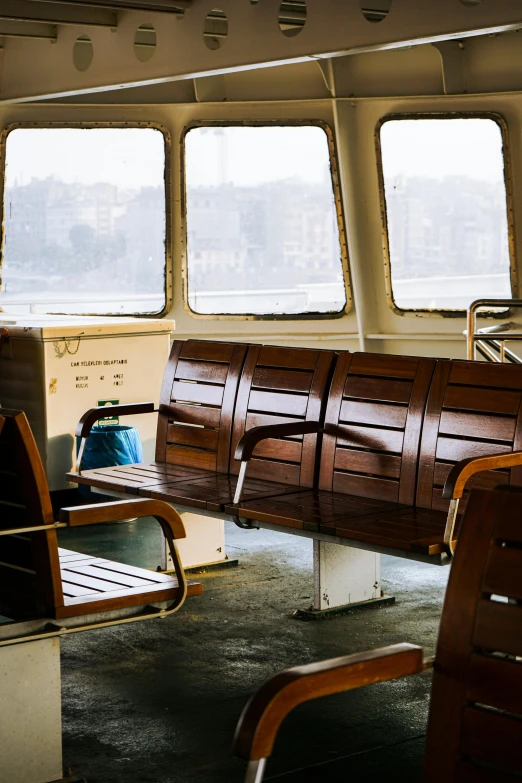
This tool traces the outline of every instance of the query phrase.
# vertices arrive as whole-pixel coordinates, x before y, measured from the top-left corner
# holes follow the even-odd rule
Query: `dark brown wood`
[[[256,427],[265,427],[295,423],[312,422],[314,426],[307,430],[267,430],[262,433],[266,439],[251,459],[253,449],[248,448],[249,458],[248,475],[253,478],[274,478],[277,482],[295,484],[296,487],[314,487],[319,433],[322,422],[327,391],[335,356],[333,352],[307,349],[269,346],[250,346],[239,387],[234,418],[230,473],[238,475],[240,464],[237,447],[245,433]],[[285,442],[279,439],[297,433],[303,433],[302,449],[289,449]]]
[[[2,555],[0,559],[0,613],[15,619],[34,617],[65,618],[162,602],[172,603],[181,600],[184,594],[176,578],[105,560],[101,562],[77,553],[65,551],[59,552],[55,529],[0,536]],[[10,461],[0,469],[0,529],[7,530],[16,522],[16,527],[36,527],[52,525],[54,518],[46,479],[34,439],[24,413],[2,409],[0,417],[0,449],[9,451]],[[172,507],[158,500],[136,500],[63,509],[59,517],[71,526],[122,520],[132,517],[152,516],[157,519],[169,541],[184,537],[185,533],[180,517]],[[200,585],[191,585],[190,593],[200,593]]]
[[[510,471],[499,474],[498,483],[506,482],[506,474],[510,483],[522,483],[522,467],[522,463],[514,457],[512,462],[502,456],[516,450],[522,451],[522,368],[517,365],[493,365],[483,362],[439,361],[431,386],[423,430],[416,502],[418,506],[446,511],[450,497],[467,499],[463,492],[467,478],[473,477],[473,486],[490,486],[494,480],[491,470],[502,469]],[[470,463],[471,458],[498,457],[498,460]],[[444,464],[450,478],[443,493]],[[462,474],[459,480],[460,469],[453,466],[461,462]],[[455,495],[455,481],[460,486]],[[487,471],[483,476],[478,473],[482,470]]]
[[[0,328],[0,361],[2,357],[3,356],[1,356],[4,343],[6,342],[8,335],[8,330],[5,328]]]
[[[522,651],[522,606],[511,600],[519,595],[522,583],[522,527],[520,520],[522,489],[508,486],[495,490],[474,490],[464,518],[444,603],[435,660],[423,783],[487,783],[491,782],[513,783],[522,776],[522,667],[519,662]],[[247,760],[267,759],[271,754],[278,730],[286,715],[298,705],[314,699],[431,667],[431,662],[423,663],[420,649],[399,646],[288,670],[270,679],[249,702],[239,722],[235,742],[235,754]],[[517,540],[511,543],[508,536],[515,536]]]
[[[390,500],[413,505],[415,497],[416,473],[425,405],[435,365],[435,360],[373,354],[354,354],[352,358],[344,354],[339,358],[333,380],[326,415],[319,485],[321,489]],[[357,450],[362,456],[357,465]],[[374,456],[368,460],[368,453]]]

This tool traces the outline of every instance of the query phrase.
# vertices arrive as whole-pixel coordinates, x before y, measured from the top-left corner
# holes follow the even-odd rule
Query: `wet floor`
[[[236,722],[249,697],[266,679],[283,668],[405,641],[422,645],[426,655],[433,654],[448,569],[382,557],[383,588],[396,597],[396,606],[363,610],[325,621],[303,622],[292,618],[293,610],[309,606],[312,594],[312,542],[280,533],[240,530],[227,523],[228,556],[239,559],[239,566],[192,577],[204,582],[204,596],[187,599],[178,616],[70,636],[62,642],[64,764],[93,783],[241,783],[246,765],[232,756],[231,747]],[[324,699],[298,708],[285,722],[264,779],[286,783],[306,783],[313,781],[346,781],[364,776],[365,783],[396,779],[406,783],[420,780],[431,676],[424,674]],[[150,519],[130,523],[64,531],[60,539],[63,546],[154,569],[161,559],[158,525]]]

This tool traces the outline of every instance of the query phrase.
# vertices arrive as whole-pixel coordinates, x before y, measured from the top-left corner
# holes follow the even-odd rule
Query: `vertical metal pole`
[[[267,759],[266,758],[262,759],[249,761],[246,775],[245,779],[245,783],[259,783],[263,780],[265,768],[266,768]]]

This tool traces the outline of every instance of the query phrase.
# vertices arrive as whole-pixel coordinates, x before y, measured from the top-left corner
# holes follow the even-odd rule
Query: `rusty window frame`
[[[165,304],[161,310],[147,313],[124,312],[112,313],[86,313],[78,314],[84,316],[107,317],[160,318],[164,317],[170,312],[173,302],[172,226],[172,154],[172,146],[170,132],[163,124],[152,121],[137,121],[45,121],[39,122],[31,121],[11,123],[5,126],[0,134],[0,207],[2,216],[0,246],[0,287],[2,276],[2,268],[4,257],[5,229],[4,221],[5,217],[5,200],[4,202],[7,138],[11,132],[18,129],[65,129],[69,128],[90,129],[117,128],[136,128],[153,129],[159,131],[163,136],[165,160],[164,175],[165,203],[165,252],[164,285]],[[53,312],[48,315],[68,315],[75,318],[77,314]]]
[[[502,141],[502,152],[504,167],[504,180],[506,195],[506,209],[508,230],[509,270],[512,298],[518,297],[518,283],[516,267],[516,251],[513,190],[512,183],[512,165],[510,153],[508,127],[506,119],[501,114],[491,111],[450,111],[426,112],[400,112],[390,113],[380,118],[375,128],[375,139],[380,207],[381,213],[386,294],[388,305],[393,312],[400,316],[415,315],[434,315],[450,318],[463,318],[466,313],[466,309],[418,308],[401,308],[396,304],[393,295],[387,209],[384,180],[381,138],[381,129],[389,121],[435,119],[486,119],[495,122],[500,129]],[[507,313],[503,311],[484,311],[481,316],[503,318]]]
[[[184,309],[192,318],[206,320],[290,321],[329,320],[341,319],[352,311],[353,301],[346,231],[346,223],[340,185],[337,151],[334,133],[330,125],[322,120],[255,120],[249,121],[233,120],[229,121],[211,120],[191,121],[182,130],[180,142],[181,221],[181,234],[183,238],[183,245],[181,262],[183,285],[183,301]],[[319,127],[325,132],[329,153],[331,178],[339,235],[340,257],[346,301],[345,305],[339,312],[327,313],[276,314],[261,315],[255,314],[205,314],[194,311],[189,305],[188,290],[187,209],[185,138],[191,130],[206,127]]]

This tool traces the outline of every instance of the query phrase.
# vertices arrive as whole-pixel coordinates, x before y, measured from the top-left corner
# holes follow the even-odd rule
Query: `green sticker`
[[[108,426],[107,425],[119,425],[119,416],[115,415],[116,416],[108,416],[98,420],[98,425]],[[109,408],[114,405],[119,405],[119,399],[112,399],[110,400],[98,400],[98,406],[100,407],[105,406]]]

